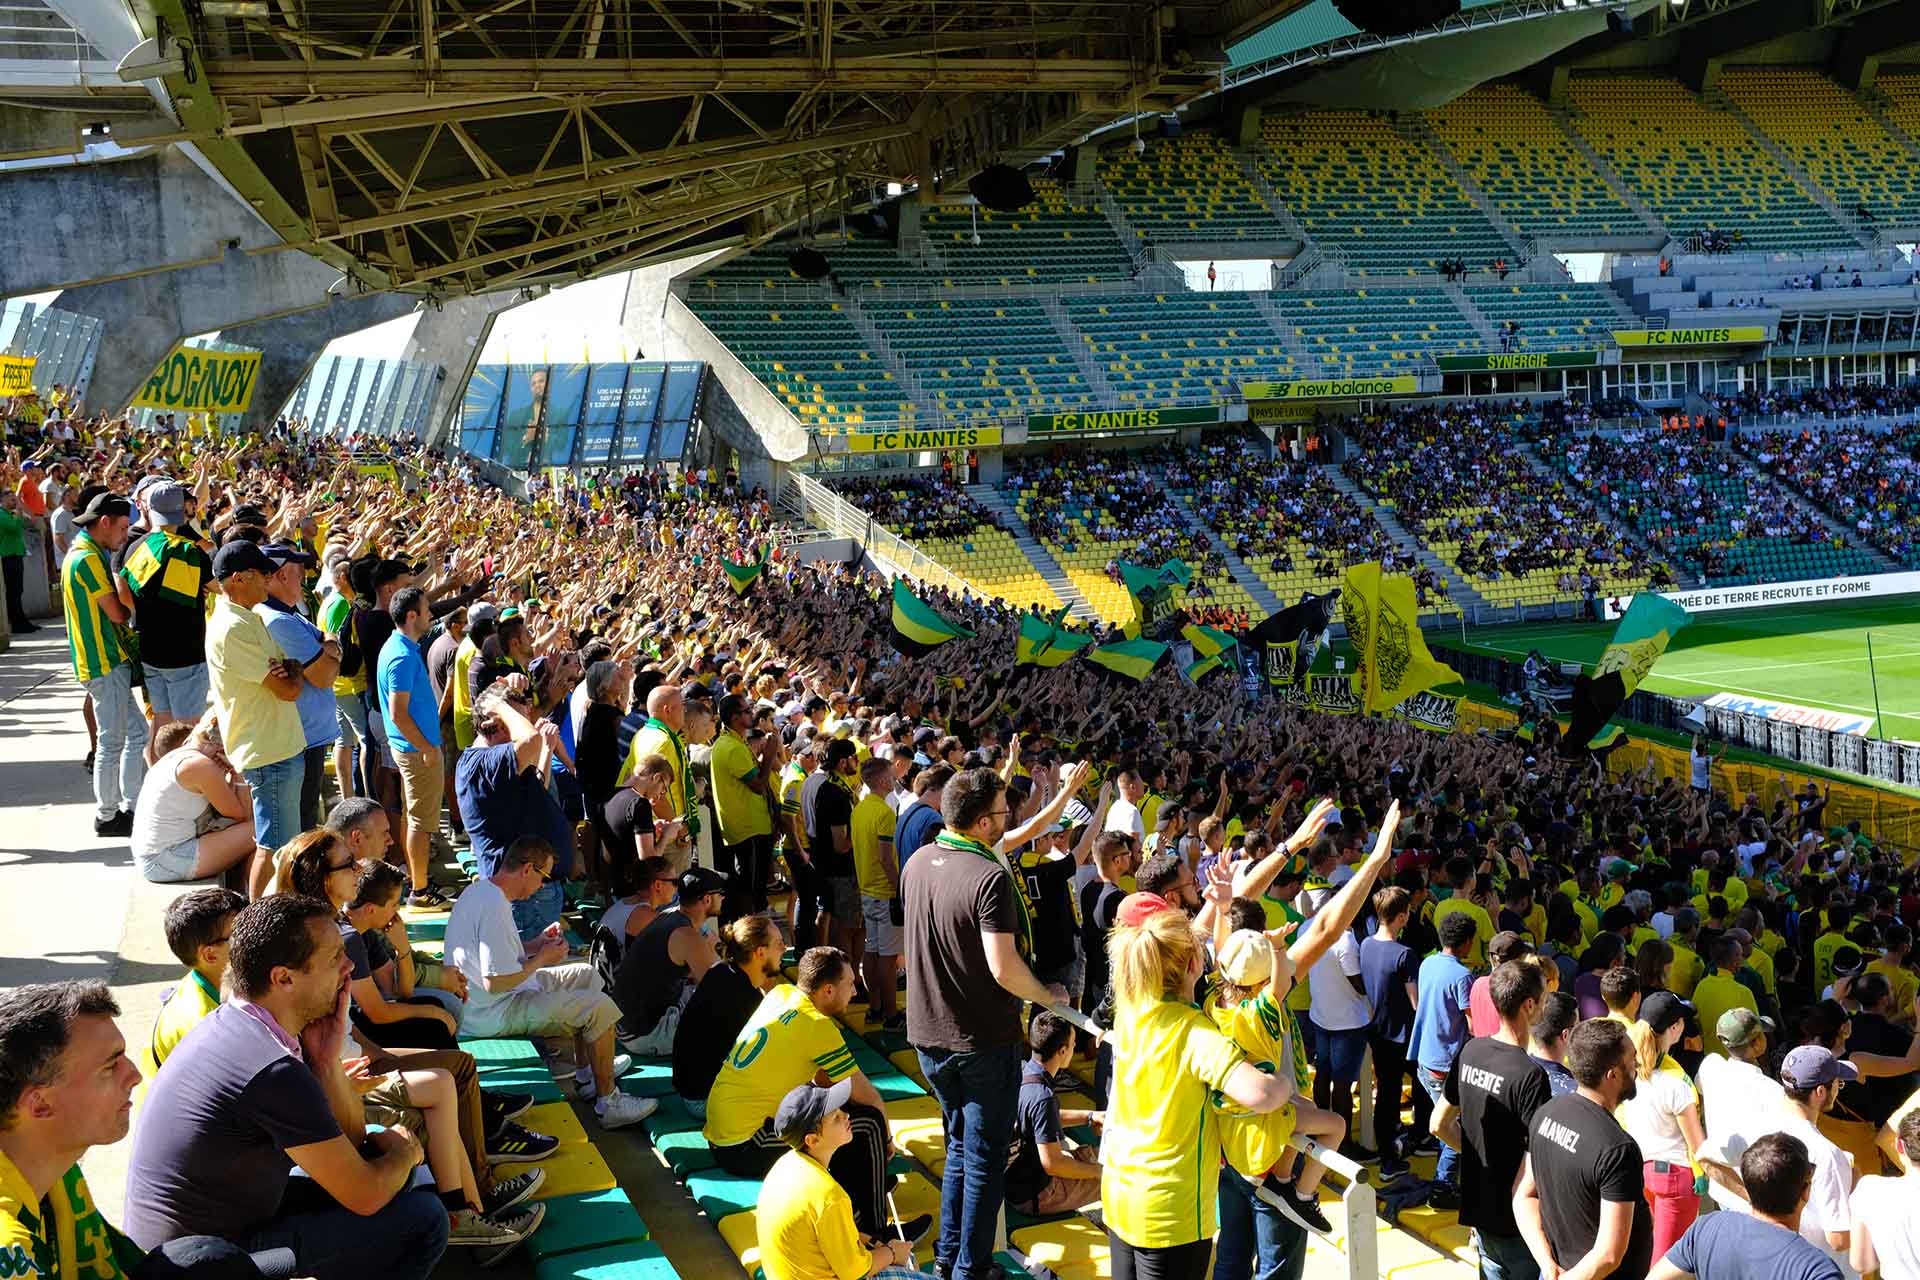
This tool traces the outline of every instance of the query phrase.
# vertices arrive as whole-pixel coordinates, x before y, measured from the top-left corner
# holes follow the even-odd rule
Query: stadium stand
[[[1286,241],[1294,239],[1247,178],[1235,153],[1217,136],[1203,131],[1149,141],[1141,154],[1121,146],[1102,154],[1099,173],[1102,184],[1119,204],[1141,242],[1216,241]]]
[[[1876,77],[1873,87],[1885,118],[1904,134],[1910,142],[1920,138],[1920,74],[1907,72],[1885,74]]]
[[[918,410],[838,302],[808,301],[772,305],[695,299],[694,313],[809,429],[835,431],[914,418]]]
[[[1097,400],[1052,321],[1036,300],[1016,297],[983,300],[957,298],[911,302],[870,302],[865,312],[887,335],[888,344],[903,364],[914,372],[937,413],[962,422],[975,418],[1092,408]]]
[[[1762,250],[1815,250],[1858,243],[1726,113],[1711,110],[1678,81],[1644,76],[1576,76],[1567,85],[1571,123],[1677,237],[1703,230],[1721,230],[1738,236],[1740,247]]]
[[[1329,377],[1412,372],[1444,353],[1484,350],[1490,343],[1442,289],[1400,287],[1386,284],[1351,291],[1275,293],[1271,301],[1283,324],[1306,354],[1302,376]]]
[[[1092,359],[1102,367],[1116,402],[1159,404],[1196,401],[1208,403],[1237,396],[1240,382],[1304,373],[1260,310],[1258,296],[1248,293],[1093,295],[1063,299],[1067,317],[1081,334]]]
[[[1885,132],[1858,100],[1820,71],[1788,67],[1731,68],[1720,77],[1719,89],[1810,175],[1843,211],[1865,223],[1880,222],[1892,225],[1920,225],[1920,181],[1915,178],[1915,157]]]
[[[1647,225],[1615,194],[1536,96],[1515,84],[1489,84],[1473,89],[1427,115],[1431,125],[1470,176],[1506,218],[1527,233],[1541,239],[1646,235]]]
[[[1133,259],[1097,202],[1082,194],[1069,194],[1056,180],[1034,180],[1035,203],[1017,212],[999,212],[984,207],[932,206],[922,215],[922,231],[927,248],[945,264],[936,270],[946,286],[1007,286],[1046,282],[1096,282],[1128,279],[1133,273]]]
[[[1736,437],[1736,447],[1777,481],[1821,507],[1836,520],[1891,557],[1901,568],[1920,569],[1920,428],[1909,426],[1881,432],[1861,427],[1834,426],[1819,431],[1746,433]]]
[[[1337,245],[1352,272],[1370,277],[1437,273],[1441,256],[1462,257],[1477,270],[1498,259],[1516,262],[1517,254],[1428,147],[1402,136],[1380,115],[1362,111],[1319,111],[1263,119],[1261,170],[1285,197],[1294,215],[1314,241]]]
[[[1619,317],[1602,284],[1568,282],[1563,284],[1528,284],[1468,286],[1465,291],[1472,306],[1497,327],[1511,322],[1519,326],[1512,339],[1513,349],[1536,351],[1573,349],[1592,350],[1611,341],[1611,329]]]
[[[1058,608],[1060,601],[994,514],[976,503],[961,485],[937,477],[892,475],[882,478],[841,478],[833,485],[845,498],[866,510],[892,532],[914,544],[990,596],[996,596],[1023,607]]]

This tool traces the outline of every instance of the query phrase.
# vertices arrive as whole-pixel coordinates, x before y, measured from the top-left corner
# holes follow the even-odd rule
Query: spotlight
[[[110,138],[112,131],[111,121],[97,121],[85,125],[81,130],[81,137],[89,139],[101,139]]]

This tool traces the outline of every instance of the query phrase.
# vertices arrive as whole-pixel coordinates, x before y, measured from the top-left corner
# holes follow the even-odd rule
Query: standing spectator
[[[388,740],[401,781],[405,819],[403,846],[411,885],[410,906],[441,906],[447,901],[430,883],[430,839],[439,826],[444,784],[438,707],[420,643],[433,621],[428,600],[421,588],[407,587],[395,594],[388,610],[395,627],[377,658],[375,671]]]
[[[27,522],[18,510],[19,499],[14,491],[0,487],[0,574],[4,575],[5,602],[9,628],[15,634],[24,635],[36,632],[39,628],[29,617],[23,601]]]
[[[1794,1115],[1781,1129],[1803,1141],[1814,1167],[1812,1190],[1799,1230],[1806,1241],[1827,1251],[1837,1262],[1844,1262],[1850,1250],[1851,1205],[1854,1171],[1846,1153],[1820,1130],[1819,1121],[1833,1107],[1842,1085],[1859,1079],[1857,1068],[1820,1045],[1803,1045],[1789,1052],[1781,1064],[1779,1076]]]
[[[646,706],[648,717],[633,739],[615,782],[624,783],[642,758],[655,754],[666,756],[674,770],[667,797],[671,811],[659,813],[657,817],[682,819],[686,824],[689,841],[697,845],[698,819],[689,802],[692,793],[691,760],[685,734],[687,712],[684,692],[677,686],[662,684],[648,693]]]
[[[772,822],[768,799],[768,772],[763,758],[747,740],[755,715],[751,699],[735,692],[720,700],[717,715],[721,728],[709,754],[709,774],[718,838],[715,849],[719,868],[729,881],[722,921],[766,909],[766,884],[772,856]],[[765,736],[759,740],[763,747],[774,740]]]
[[[1613,1117],[1618,1105],[1637,1091],[1637,1057],[1627,1028],[1607,1019],[1591,1019],[1577,1026],[1569,1042],[1568,1066],[1579,1086],[1576,1092],[1553,1100],[1536,1111],[1528,1153],[1516,1192],[1515,1219],[1543,1273],[1585,1280],[1642,1280],[1652,1263],[1652,1216],[1646,1201],[1639,1148]]]
[[[1374,1110],[1374,1150],[1380,1158],[1382,1182],[1391,1183],[1406,1175],[1410,1168],[1399,1153],[1401,1099],[1407,1064],[1408,1040],[1412,1032],[1420,962],[1399,938],[1410,918],[1411,895],[1403,887],[1391,886],[1375,892],[1372,905],[1377,924],[1376,933],[1361,942],[1362,977],[1373,1013],[1367,1041],[1373,1056],[1376,1091]]]
[[[1572,1030],[1579,1022],[1577,1002],[1570,993],[1555,991],[1545,997],[1539,1011],[1529,1029],[1529,1055],[1548,1075],[1553,1097],[1557,1098],[1576,1091],[1578,1086],[1564,1062]]]
[[[1749,1212],[1717,1212],[1701,1217],[1667,1253],[1654,1263],[1649,1280],[1831,1280],[1842,1280],[1842,1269],[1798,1234],[1813,1180],[1813,1167],[1802,1141],[1782,1132],[1762,1136],[1740,1157],[1740,1177],[1746,1192]],[[1895,1280],[1896,1272],[1884,1272],[1885,1280]]]
[[[205,641],[207,622],[206,596],[211,579],[211,562],[200,537],[187,522],[188,490],[180,484],[168,482],[149,487],[142,504],[153,531],[128,544],[120,576],[129,590],[124,600],[132,606],[147,700],[153,711],[151,730],[156,732],[171,720],[194,721],[207,709],[208,675]]]
[[[338,734],[334,683],[338,675],[341,653],[338,641],[326,635],[300,612],[306,567],[314,561],[311,555],[289,544],[267,544],[261,550],[276,567],[267,580],[268,598],[256,607],[274,641],[301,671],[302,683],[296,703],[305,739],[300,825],[308,830],[321,822],[320,792],[325,758]]]
[[[875,756],[862,766],[863,792],[850,817],[850,837],[862,908],[864,976],[870,1000],[868,1021],[890,1031],[905,1031],[905,1015],[898,1012],[897,975],[899,962],[902,920],[898,885],[900,869],[895,850],[896,816],[886,800],[893,778],[893,762]]]
[[[1314,1104],[1339,1116],[1345,1133],[1353,1130],[1353,1089],[1359,1078],[1373,1016],[1362,974],[1359,942],[1351,928],[1342,930],[1310,968],[1308,976],[1315,1041],[1315,1071],[1313,1095]],[[1352,1158],[1364,1158],[1364,1152],[1354,1143],[1343,1153]]]
[[[146,773],[146,722],[132,692],[133,661],[123,636],[132,616],[116,592],[109,558],[126,543],[132,508],[129,502],[104,490],[97,491],[74,522],[80,530],[61,568],[62,597],[74,676],[86,688],[98,729],[98,744],[92,754],[96,836],[125,838],[132,834],[132,806]]]
[[[1491,993],[1499,1024],[1495,1034],[1470,1040],[1456,1059],[1433,1117],[1433,1129],[1450,1148],[1460,1152],[1461,1222],[1473,1230],[1479,1253],[1481,1280],[1537,1280],[1540,1271],[1515,1220],[1513,1188],[1526,1155],[1533,1116],[1553,1097],[1547,1073],[1527,1055],[1529,1028],[1546,993],[1543,975],[1536,964],[1523,960],[1503,962],[1492,974]]]
[[[298,667],[289,661],[254,608],[267,599],[267,578],[277,569],[255,543],[237,539],[224,546],[214,559],[214,575],[221,588],[208,625],[206,641],[210,684],[228,758],[249,782],[257,852],[249,874],[249,896],[256,899],[265,894],[275,851],[299,833],[305,735],[296,703],[305,682]]]
[[[1900,1177],[1865,1176],[1855,1185],[1851,1198],[1850,1263],[1862,1275],[1877,1271],[1884,1280],[1920,1280],[1920,1213],[1916,1213],[1912,1179],[1920,1176],[1920,1108],[1904,1115],[1895,1136]]]
[[[559,741],[557,725],[532,719],[532,690],[524,675],[513,674],[484,691],[474,705],[475,745],[462,752],[455,792],[481,877],[490,876],[507,848],[523,835],[536,835],[557,851],[572,852],[572,830],[546,783],[547,760]],[[511,912],[523,938],[531,938],[559,920],[562,895],[559,885],[544,879],[530,895],[515,901]]]
[[[1706,1192],[1706,1175],[1698,1170],[1695,1152],[1705,1144],[1698,1103],[1692,1084],[1668,1053],[1684,1037],[1689,1005],[1667,991],[1649,997],[1629,1031],[1636,1051],[1636,1094],[1622,1103],[1617,1117],[1639,1147],[1647,1196],[1653,1211],[1653,1254],[1661,1257],[1691,1226],[1699,1211],[1699,1197]]]
[[[1705,1031],[1705,1049],[1710,1054],[1724,1055],[1727,1051],[1717,1034],[1717,1026],[1723,1015],[1735,1009],[1746,1009],[1757,1014],[1758,1006],[1754,994],[1734,976],[1743,960],[1741,943],[1729,934],[1717,937],[1709,948],[1710,967],[1694,988],[1692,1003],[1698,1011],[1699,1024]]]
[[[1450,915],[1440,922],[1439,935],[1442,950],[1425,958],[1419,969],[1415,1013],[1409,1048],[1418,1084],[1436,1106],[1444,1094],[1445,1082],[1456,1058],[1470,1038],[1468,1022],[1473,975],[1463,959],[1478,938],[1477,923],[1465,913]],[[1440,1210],[1456,1210],[1460,1204],[1457,1183],[1458,1149],[1443,1143],[1428,1204]]]
[[[1697,1072],[1706,1140],[1704,1149],[1713,1161],[1736,1170],[1743,1152],[1759,1137],[1780,1127],[1791,1114],[1782,1085],[1765,1070],[1775,1023],[1746,1008],[1729,1010],[1718,1021],[1714,1030],[1727,1051],[1725,1056],[1710,1054],[1704,1057]]]
[[[806,856],[810,869],[808,879],[816,890],[818,910],[808,923],[821,942],[834,942],[857,961],[860,949],[852,945],[854,929],[862,920],[852,856],[851,823],[853,804],[847,781],[857,770],[857,750],[852,740],[836,738],[820,753],[816,770],[809,775],[801,791],[801,821],[806,840]]]

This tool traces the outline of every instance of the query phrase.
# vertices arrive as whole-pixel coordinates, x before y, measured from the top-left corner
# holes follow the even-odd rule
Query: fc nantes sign
[[[1103,412],[1049,414],[1028,416],[1029,435],[1130,431],[1179,426],[1211,425],[1221,421],[1220,409],[1216,406],[1195,408],[1141,409]]]
[[[247,411],[256,384],[261,356],[260,352],[224,352],[178,345],[162,362],[132,401],[133,406],[175,411],[237,413]]]
[[[966,449],[996,446],[1002,443],[1002,431],[999,427],[938,430],[902,430],[852,433],[848,437],[848,451],[858,453],[887,452],[913,452]]]
[[[1248,400],[1326,400],[1386,396],[1405,396],[1418,394],[1418,378],[1410,375],[1388,377],[1287,382],[1250,382],[1242,384],[1243,397]]]
[[[1620,347],[1664,347],[1754,344],[1769,341],[1769,330],[1763,326],[1741,326],[1735,327],[1652,330],[1631,330],[1613,331],[1613,340]]]

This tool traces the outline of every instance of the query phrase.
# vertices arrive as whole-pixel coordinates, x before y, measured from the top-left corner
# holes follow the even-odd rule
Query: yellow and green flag
[[[1144,680],[1169,649],[1165,644],[1141,638],[1131,638],[1101,646],[1091,650],[1087,656],[1091,662],[1135,681]]]
[[[1189,566],[1177,559],[1171,559],[1157,568],[1120,561],[1119,570],[1123,584],[1132,599],[1134,615],[1123,628],[1128,638],[1139,637],[1143,628],[1173,613],[1178,607],[1191,576]]]
[[[1064,605],[1050,618],[1044,618],[1030,612],[1022,617],[1016,645],[1016,664],[1034,665],[1044,668],[1056,667],[1064,664],[1094,642],[1095,637],[1088,633],[1069,630],[1063,624],[1071,605]]]
[[[1417,624],[1417,601],[1413,581],[1408,575],[1385,575],[1378,561],[1349,567],[1343,585],[1340,603],[1350,645],[1356,662],[1355,689],[1362,711],[1384,712],[1438,685],[1461,682],[1458,673],[1432,656]]]
[[[1236,664],[1237,639],[1232,635],[1213,627],[1197,624],[1190,624],[1182,629],[1182,635],[1193,647],[1196,659],[1185,671],[1186,678],[1194,682],[1218,669],[1230,668]]]
[[[904,578],[895,578],[892,590],[891,642],[896,651],[907,656],[923,656],[951,640],[971,638],[974,633],[951,622],[912,592]]]
[[[760,551],[757,559],[750,564],[738,564],[724,557],[719,557],[725,573],[734,591],[738,594],[745,594],[756,580],[760,577],[768,562],[768,551],[764,546]]]
[[[186,608],[197,609],[203,605],[206,585],[211,581],[211,560],[200,546],[168,530],[157,530],[140,539],[125,556],[122,573],[135,592],[143,596],[154,595]]]
[[[1572,696],[1572,714],[1564,739],[1571,751],[1578,752],[1591,744],[1626,699],[1636,690],[1675,636],[1692,621],[1685,608],[1654,592],[1636,593],[1590,677],[1577,678]]]

